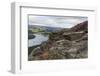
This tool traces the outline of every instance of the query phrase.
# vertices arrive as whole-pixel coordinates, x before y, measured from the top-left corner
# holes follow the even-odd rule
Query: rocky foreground
[[[59,31],[53,32],[49,34],[49,40],[45,42],[44,42],[39,46],[33,49],[28,58],[29,61],[36,60],[44,60],[59,59],[74,59],[83,58],[87,58],[88,56],[88,21],[85,21],[85,22],[78,24],[75,26],[69,29],[63,29]]]

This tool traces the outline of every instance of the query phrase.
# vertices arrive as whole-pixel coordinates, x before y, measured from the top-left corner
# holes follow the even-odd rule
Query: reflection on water
[[[48,40],[48,35],[38,34],[34,34],[35,38],[31,39],[28,40],[28,47],[30,47],[34,46],[39,45],[43,42]]]

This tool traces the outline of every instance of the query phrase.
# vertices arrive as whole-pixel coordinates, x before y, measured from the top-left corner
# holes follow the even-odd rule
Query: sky
[[[77,24],[85,21],[89,19],[86,17],[80,17],[76,16],[78,17],[72,16],[45,16],[33,15],[29,15],[28,20],[28,22],[29,20],[28,25],[36,25],[43,26],[56,27],[66,28],[70,28],[76,25]]]

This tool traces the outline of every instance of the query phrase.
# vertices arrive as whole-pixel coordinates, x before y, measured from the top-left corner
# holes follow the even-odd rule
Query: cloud
[[[68,28],[72,27],[77,24],[87,20],[87,17],[70,17],[72,16],[68,17],[70,16],[66,17],[62,17],[58,16],[59,17],[55,16],[38,16],[30,15],[29,18],[29,25],[37,25],[46,26],[57,27]]]

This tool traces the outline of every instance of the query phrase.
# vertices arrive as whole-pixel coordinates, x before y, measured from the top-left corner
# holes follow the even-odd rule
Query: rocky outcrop
[[[79,24],[69,29],[64,29],[59,31],[53,32],[49,34],[49,40],[45,42],[44,42],[38,47],[34,49],[33,50],[29,57],[29,60],[40,60],[49,59],[47,60],[52,59],[68,59],[83,58],[87,58],[88,56],[88,21],[86,21],[84,22]]]

